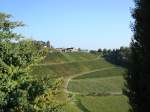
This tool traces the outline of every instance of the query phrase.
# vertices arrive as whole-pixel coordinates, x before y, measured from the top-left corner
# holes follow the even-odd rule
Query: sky
[[[14,31],[22,34],[27,38],[31,38],[33,39],[46,41],[49,40],[54,47],[73,47],[87,49],[110,48],[118,48],[121,46],[128,46],[130,42],[132,35],[133,35],[130,28],[131,21],[133,21],[131,15],[131,8],[133,8],[133,0],[0,0],[0,12],[4,12],[10,14],[14,16],[13,20],[19,20],[23,21],[26,25],[24,28],[20,28]]]

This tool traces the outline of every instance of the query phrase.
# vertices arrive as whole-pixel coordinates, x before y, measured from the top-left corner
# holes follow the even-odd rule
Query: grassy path
[[[91,95],[78,92],[66,91],[64,91],[68,94],[77,95],[90,96],[118,96],[124,94],[121,92],[114,92],[104,93],[106,94],[102,93],[103,94],[99,93],[98,95]]]

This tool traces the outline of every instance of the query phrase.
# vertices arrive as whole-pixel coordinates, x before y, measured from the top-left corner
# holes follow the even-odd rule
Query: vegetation
[[[125,68],[115,67],[114,68],[110,68],[102,70],[101,69],[97,71],[89,73],[84,74],[80,76],[78,76],[74,78],[69,82],[68,89],[69,93],[74,95],[76,96],[75,98],[76,100],[74,101],[80,110],[87,112],[101,112],[99,111],[106,112],[127,112],[129,108],[128,101],[126,97],[122,95],[122,90],[124,83],[123,76],[126,72]],[[119,108],[118,106],[119,104]]]
[[[94,78],[90,79],[82,79],[74,80],[70,81],[68,88],[68,90],[76,93],[77,91],[77,93],[86,94],[101,95],[109,93],[119,93],[117,92],[121,93],[123,86],[123,77],[119,76],[115,76],[111,77],[100,78],[92,79]]]
[[[74,104],[70,102],[64,106],[64,108],[65,112],[81,112],[81,110]]]
[[[112,67],[113,65],[109,63],[102,59],[103,60],[94,60],[84,61],[76,62],[55,64],[41,64],[40,66],[40,64],[36,66],[33,66],[32,69],[31,75],[34,75],[35,77],[39,77],[40,79],[45,77],[54,78],[63,77],[61,76],[65,77],[70,76],[74,74],[78,74],[94,70],[106,67]]]
[[[57,63],[61,64],[59,63],[71,62],[75,62],[80,61],[78,62],[83,61],[94,60],[99,57],[97,56],[99,55],[95,55],[88,53],[77,52],[71,53],[67,52],[69,53],[64,53],[53,51],[55,52],[49,53],[48,53],[45,59],[40,62],[42,65],[42,63],[47,64],[55,64]]]
[[[100,98],[103,98],[103,96],[108,97],[107,101],[109,101],[109,96],[116,97],[116,99],[118,98],[119,100],[115,100],[115,97],[114,99],[111,103],[114,101],[119,105],[123,99],[124,104],[126,105],[120,106],[125,110],[122,112],[127,112],[127,102],[126,98],[121,95],[124,81],[123,78],[123,74],[125,73],[125,69],[111,64],[97,54],[87,53],[62,53],[50,52],[44,60],[37,65],[32,66],[32,70],[30,74],[39,80],[43,80],[49,87],[54,81],[54,80],[60,77],[65,81],[67,81],[69,78],[74,77],[73,79],[69,81],[68,88],[67,92],[68,91],[67,95],[64,95],[67,93],[62,93],[67,91],[62,91],[61,95],[57,96],[58,101],[59,100],[61,99],[67,102],[63,109],[67,112],[78,112],[83,111],[88,112],[88,109],[90,112],[97,111],[101,108],[107,112],[107,109],[103,109],[103,106],[101,107],[99,102]],[[85,98],[88,100],[90,97],[95,99],[90,101],[95,103],[97,102],[100,107],[99,108],[95,107],[94,106],[90,109],[86,107],[86,102],[81,98]],[[98,98],[96,101],[96,96]],[[63,87],[65,86],[64,84]],[[110,99],[111,100],[114,98]],[[93,109],[96,108],[95,110]],[[115,112],[115,107],[114,110]]]
[[[149,67],[150,59],[150,0],[134,0],[135,4],[135,7],[132,12],[132,16],[135,20],[131,27],[134,34],[129,48],[127,47],[121,47],[117,49],[105,49],[91,50],[88,54],[88,50],[69,48],[64,49],[60,48],[56,49],[51,45],[50,41],[45,42],[41,41],[26,39],[21,35],[14,32],[14,29],[25,26],[22,21],[13,21],[12,15],[6,14],[0,12],[0,112],[71,112],[145,112],[150,112],[149,103],[150,105],[150,65]]]
[[[87,107],[89,98],[101,97],[101,99],[103,95],[112,95],[109,93],[117,92],[121,93],[121,89],[123,84],[123,80],[122,75],[125,70],[117,66],[111,64],[104,59],[100,57],[99,53],[83,53],[79,52],[73,53],[61,53],[56,51],[50,46],[50,42],[37,41],[33,40],[25,40],[22,36],[12,32],[11,28],[15,28],[17,26],[23,26],[22,22],[10,22],[9,19],[12,16],[1,13],[2,22],[1,23],[0,48],[1,49],[0,56],[0,93],[0,111],[5,112],[42,112],[60,112],[64,110],[68,112],[73,112],[87,111],[85,112],[95,111],[93,106],[90,110]],[[75,76],[79,76],[72,80],[69,84],[68,88],[72,94],[65,93],[64,88],[66,83],[69,78]],[[7,24],[5,27],[5,19]],[[100,104],[99,101],[94,100]],[[87,100],[82,100],[85,98]],[[14,37],[11,36],[14,35]]]
[[[0,13],[0,111],[3,112],[49,112],[51,111],[55,112],[59,111],[60,112],[61,106],[57,101],[53,100],[53,96],[54,96],[53,92],[57,92],[56,89],[58,86],[60,82],[57,82],[57,84],[51,88],[46,88],[42,83],[37,80],[35,80],[28,74],[30,69],[30,66],[37,62],[39,60],[45,55],[47,50],[44,48],[40,50],[36,48],[38,47],[34,44],[34,41],[27,40],[23,40],[21,35],[19,35],[15,33],[11,30],[17,27],[23,26],[22,22],[14,22],[10,21],[10,19],[11,15]]]
[[[121,48],[113,49],[104,49],[102,50],[101,48],[97,50],[91,50],[90,53],[93,54],[101,56],[107,60],[109,62],[113,64],[118,65],[123,67],[127,67],[129,63],[129,57],[131,53],[131,49],[127,47],[119,47]]]
[[[125,70],[120,68],[114,68],[112,69],[102,70],[82,75],[78,77],[76,77],[72,80],[70,82],[68,86],[68,90],[76,93],[86,94],[93,95],[100,95],[100,96],[104,94],[115,93],[121,93],[123,86],[123,75],[125,72]],[[122,72],[119,71],[122,70]]]
[[[107,50],[106,49],[104,53],[103,54],[104,58],[108,61],[112,63],[120,66],[127,67],[129,62],[130,48],[125,47],[121,47],[119,49]]]
[[[23,36],[13,32],[13,29],[24,26],[23,22],[15,21],[11,21],[12,16],[8,14],[0,13],[0,112],[74,112],[126,112],[130,109],[131,112],[148,112],[148,105],[150,101],[149,96],[150,96],[149,75],[148,65],[150,61],[149,58],[150,54],[148,52],[150,49],[148,37],[150,34],[148,33],[149,23],[149,13],[148,15],[150,1],[142,0],[135,0],[136,7],[133,13],[133,16],[136,20],[133,27],[134,37],[131,43],[131,48],[123,47],[116,49],[105,49],[91,50],[89,53],[85,52],[59,52],[52,47],[50,41],[44,42],[45,41],[27,40]],[[122,95],[122,91],[125,82],[125,88],[123,92],[126,96]],[[121,67],[128,67],[128,73],[126,76],[126,69]],[[131,108],[128,104],[128,98],[131,105]],[[126,82],[124,80],[123,75],[125,76]]]
[[[89,110],[84,112],[128,112],[129,106],[127,102],[128,102],[128,100],[125,96],[121,95],[119,96],[78,96],[82,104],[86,110]]]
[[[124,68],[116,67],[111,67],[113,68],[103,69],[105,70],[100,70],[90,73],[85,74],[74,78],[75,79],[88,79],[91,78],[89,79],[96,78],[102,78],[116,76],[123,76],[121,75],[125,74],[126,70]]]
[[[148,0],[134,0],[135,2],[135,8],[133,11],[132,15],[135,20],[134,24],[132,29],[134,33],[134,38],[132,39],[131,46],[131,51],[132,51],[130,59],[130,65],[128,69],[128,74],[125,78],[127,82],[126,85],[127,89],[126,87],[125,93],[129,98],[129,103],[130,103],[132,107],[130,111],[133,112],[149,112],[150,110],[149,106],[150,100],[150,83],[149,85],[150,79],[150,68],[149,64],[150,60],[150,20],[150,12],[149,14],[150,8],[150,1]]]

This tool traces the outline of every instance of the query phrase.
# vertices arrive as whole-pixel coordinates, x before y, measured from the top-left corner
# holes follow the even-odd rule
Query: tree
[[[100,49],[99,47],[98,52],[101,53],[102,51],[101,47]]]
[[[119,49],[107,50],[106,49],[107,52],[106,53],[104,52],[105,55],[103,57],[108,61],[114,64],[119,65],[125,67],[129,66],[128,65],[130,52],[130,48],[126,47],[120,47]]]
[[[131,43],[131,50],[132,52],[130,58],[130,65],[128,68],[128,73],[126,77],[125,75],[126,83],[126,88],[124,91],[124,93],[128,96],[129,100],[129,104],[130,103],[132,108],[129,110],[132,112],[150,112],[150,106],[149,108],[150,102],[150,59],[150,0],[135,0],[135,8],[133,11],[132,15],[135,20],[133,27],[134,36]]]
[[[111,53],[111,49],[108,49],[104,48],[102,52],[104,57],[105,56],[106,56],[110,54]]]
[[[95,50],[90,50],[90,53],[92,54],[96,54],[99,53]]]
[[[32,40],[24,40],[20,39],[24,37],[15,33],[13,33],[13,29],[17,27],[23,26],[22,22],[13,22],[8,19],[13,16],[2,13],[0,13],[0,112],[58,112],[58,105],[60,109],[60,104],[52,100],[54,94],[51,94],[51,95],[47,101],[50,103],[41,102],[46,98],[41,96],[46,96],[47,92],[48,89],[40,82],[38,80],[34,79],[30,76],[29,77],[30,66],[37,62],[44,56],[43,53],[44,48],[39,50],[37,48]],[[45,105],[45,107],[40,107],[40,105]]]
[[[51,48],[51,44],[50,41],[47,41],[46,44],[48,48]]]

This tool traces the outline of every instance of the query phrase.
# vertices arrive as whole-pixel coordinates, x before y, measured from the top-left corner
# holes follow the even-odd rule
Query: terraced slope
[[[75,80],[78,79],[86,79],[99,78],[103,78],[117,76],[123,76],[124,73],[125,75],[125,69],[120,67],[111,67],[111,68],[99,70],[96,71],[91,73],[85,74],[82,75],[74,78]]]
[[[67,53],[53,52],[54,53],[49,53],[46,58],[42,61],[41,62],[41,63],[46,64],[52,64],[59,63],[60,65],[60,63],[75,62],[79,62],[84,61],[93,60],[98,58],[98,55],[94,55],[89,53],[82,53],[84,52],[80,53],[82,52]]]
[[[119,96],[79,96],[77,97],[81,100],[80,101],[86,110],[88,110],[88,112],[128,112],[129,106],[127,102],[128,102],[128,101],[127,97],[126,97],[122,95],[117,95]]]
[[[61,77],[65,77],[72,76],[72,75],[86,72],[102,68],[109,67],[113,67],[115,66],[107,62],[103,59],[94,59],[96,60],[91,59],[93,60],[83,61],[71,62],[65,63],[49,64],[45,63],[47,64],[40,64],[32,67],[32,70],[31,75],[33,75],[40,78],[43,77],[56,78]]]
[[[128,112],[129,106],[127,102],[129,100],[124,96],[122,94],[122,90],[124,82],[123,77],[124,72],[125,74],[125,68],[115,67],[113,68],[105,69],[89,73],[84,74],[80,76],[75,77],[71,80],[70,81],[68,85],[68,90],[70,94],[74,94],[78,100],[77,105],[79,101],[81,106],[82,105],[83,108],[84,106],[85,112]],[[119,104],[119,108],[118,106]]]
[[[64,84],[64,88],[63,94],[56,98],[62,100],[66,100],[67,104],[64,108],[66,112],[126,112],[129,107],[127,103],[127,99],[126,97],[122,95],[121,90],[123,86],[123,79],[122,75],[126,72],[125,71],[124,69],[111,64],[110,63],[105,61],[104,59],[92,54],[88,53],[61,53],[53,52],[55,53],[50,53],[44,60],[37,65],[32,67],[31,75],[40,80],[44,78],[45,80],[46,78],[45,83],[50,84],[57,78],[63,77],[65,82]],[[116,105],[120,105],[119,109]]]
[[[84,74],[78,77],[76,77],[70,81],[68,88],[69,91],[85,94],[93,94],[116,93],[121,93],[123,86],[124,82],[123,80],[123,76],[122,76],[125,72],[126,71],[122,68],[120,68],[116,67],[116,68],[100,69],[99,71],[93,72],[86,74]]]

